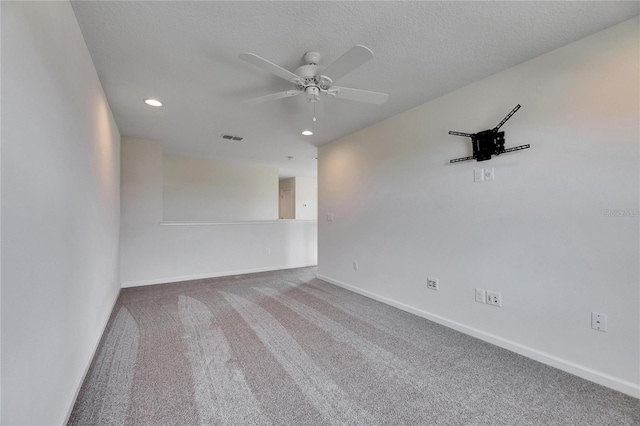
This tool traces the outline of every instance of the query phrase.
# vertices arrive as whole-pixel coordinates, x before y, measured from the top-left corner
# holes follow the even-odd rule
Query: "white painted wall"
[[[317,220],[318,183],[316,178],[297,176],[295,179],[295,205],[296,219],[305,220]]]
[[[290,189],[294,191],[294,211],[295,219],[302,220],[317,220],[318,183],[317,178],[296,176],[291,178],[280,180],[279,185],[280,192],[284,189]]]
[[[608,386],[640,397],[639,194],[639,73],[638,18],[548,53],[319,148],[319,276]],[[474,132],[493,127],[519,102],[523,107],[504,127],[508,147],[531,143],[531,149],[494,158],[489,162],[448,164],[450,159],[470,155],[469,139],[447,135],[448,131]],[[502,309],[474,302],[475,286],[502,293]],[[590,329],[590,311],[607,313],[609,330],[605,333]],[[495,167],[495,181],[473,184],[473,169],[480,167]],[[426,290],[427,275],[440,279],[440,291]],[[352,270],[352,260],[359,260],[359,271]],[[334,222],[325,221],[327,213],[334,213]]]
[[[2,2],[2,219],[2,309],[2,421],[6,425],[53,425],[65,422],[119,291],[118,260],[119,196],[119,134],[73,12],[68,2]]]
[[[124,287],[173,281],[315,265],[317,261],[317,221],[276,220],[267,221],[188,224],[162,222],[163,168],[163,155],[161,142],[123,137],[121,160],[121,195],[122,199],[121,222],[121,280]],[[277,188],[271,196],[276,201]]]
[[[163,174],[163,216],[165,221],[206,221],[213,222],[274,220],[278,218],[278,168],[260,165],[233,163],[207,159],[192,158],[172,155],[164,155]]]

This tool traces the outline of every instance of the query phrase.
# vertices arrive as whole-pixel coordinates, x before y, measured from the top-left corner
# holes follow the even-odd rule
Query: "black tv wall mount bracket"
[[[505,144],[504,131],[499,132],[500,127],[510,118],[514,115],[517,110],[522,107],[519,103],[497,126],[492,129],[487,130],[472,134],[452,131],[448,131],[450,135],[454,135],[470,137],[472,141],[473,155],[468,157],[464,157],[450,160],[450,163],[454,163],[471,160],[483,161],[491,159],[492,155],[499,155],[503,153],[516,151],[530,148],[529,144],[518,146],[511,148],[505,149],[504,144]]]

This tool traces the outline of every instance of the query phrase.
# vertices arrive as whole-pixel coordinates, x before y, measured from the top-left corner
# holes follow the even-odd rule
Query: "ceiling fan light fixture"
[[[145,99],[144,101],[147,105],[155,107],[159,107],[163,106],[163,103],[157,99],[149,98],[150,99]]]
[[[302,130],[302,135],[307,136],[313,135],[313,132],[309,130],[304,130],[303,132]]]

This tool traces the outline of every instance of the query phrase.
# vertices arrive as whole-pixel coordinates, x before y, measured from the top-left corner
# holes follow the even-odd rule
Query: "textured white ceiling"
[[[316,147],[544,53],[638,15],[639,2],[403,2],[328,2],[160,1],[103,2],[73,1],[72,5],[122,135],[161,140],[166,153],[260,163],[280,168],[281,176],[316,176]],[[305,51],[320,51],[325,66],[358,43],[373,49],[375,57],[337,82],[343,86],[388,93],[390,97],[385,105],[371,105],[330,98],[325,104],[325,118],[315,124],[303,96],[278,100],[255,106],[244,105],[241,100],[289,89],[289,83],[238,59],[239,53],[252,52],[293,72],[301,64]],[[158,110],[144,105],[143,98],[160,98],[166,105]],[[222,133],[245,137],[240,143],[219,138]],[[313,129],[312,137],[301,136],[302,129]]]

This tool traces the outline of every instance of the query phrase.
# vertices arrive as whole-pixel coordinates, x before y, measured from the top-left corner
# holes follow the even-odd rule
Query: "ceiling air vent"
[[[224,134],[220,136],[224,139],[238,141],[242,141],[243,139],[243,137],[230,135]]]

